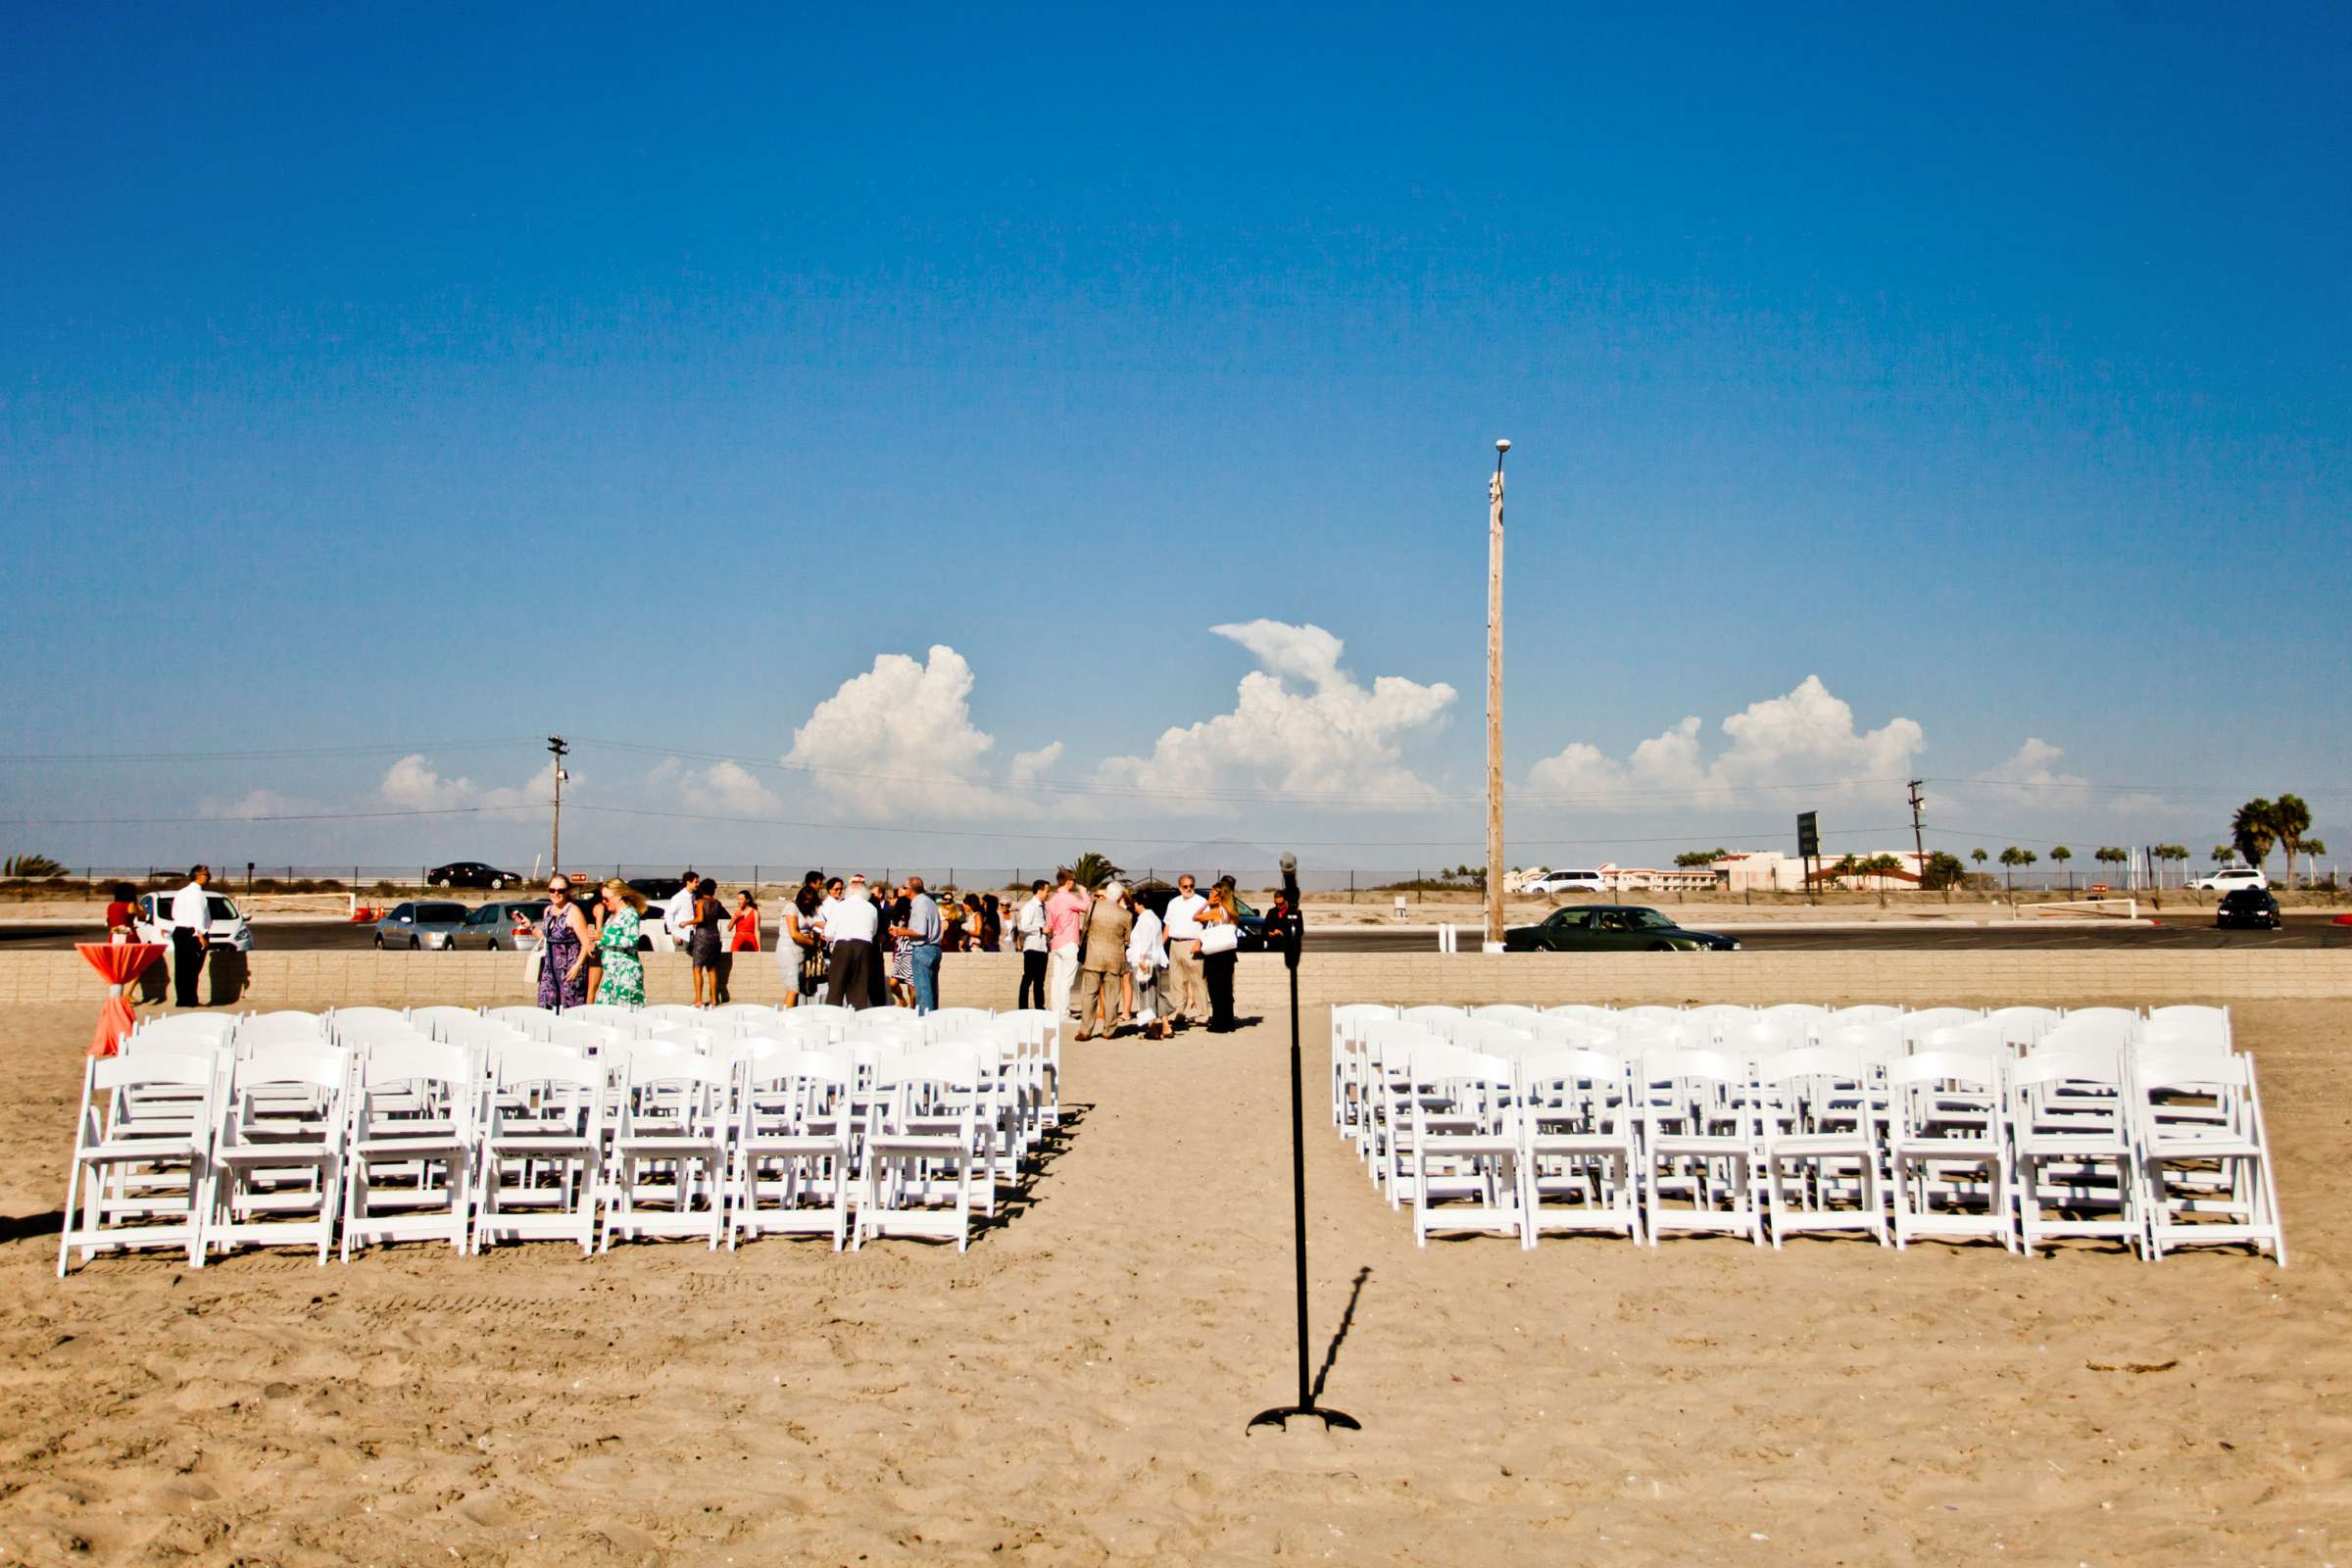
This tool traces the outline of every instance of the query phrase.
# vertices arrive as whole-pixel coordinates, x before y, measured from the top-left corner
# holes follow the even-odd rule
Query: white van
[[[1552,896],[1575,892],[1601,893],[1607,891],[1604,878],[1598,869],[1570,869],[1551,870],[1543,877],[1528,884],[1525,892]]]
[[[2193,889],[2227,892],[2241,888],[2268,888],[2267,877],[2259,867],[2247,865],[2235,865],[2224,868],[2188,884]]]

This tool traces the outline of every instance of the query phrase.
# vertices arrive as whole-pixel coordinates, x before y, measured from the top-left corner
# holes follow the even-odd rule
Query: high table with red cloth
[[[124,989],[167,952],[164,945],[144,943],[76,943],[76,951],[108,982],[109,996],[101,1010],[88,1055],[100,1058],[117,1054],[122,1038],[130,1031],[135,1018]]]

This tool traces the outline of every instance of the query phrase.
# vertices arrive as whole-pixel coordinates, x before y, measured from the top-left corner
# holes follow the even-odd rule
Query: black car
[[[1731,936],[1683,929],[1654,907],[1604,906],[1570,906],[1552,912],[1541,924],[1505,929],[1504,950],[1510,952],[1737,951],[1740,943]]]
[[[684,888],[683,879],[678,877],[640,877],[628,879],[626,885],[635,891],[651,905],[658,906],[665,905]]]
[[[458,861],[435,867],[427,872],[427,881],[431,886],[442,889],[484,889],[494,891],[521,884],[524,879],[515,873],[501,870],[479,861]]]
[[[2215,922],[2216,928],[2280,929],[2283,923],[2280,906],[2270,891],[2258,887],[2241,887],[2225,894],[2217,908]]]
[[[1237,893],[1234,897],[1237,931],[1236,952],[1243,953],[1273,951],[1267,936],[1265,914],[1248,904]],[[1146,882],[1133,887],[1130,892],[1139,903],[1164,921],[1168,905],[1176,897],[1177,891],[1172,885],[1159,882]]]

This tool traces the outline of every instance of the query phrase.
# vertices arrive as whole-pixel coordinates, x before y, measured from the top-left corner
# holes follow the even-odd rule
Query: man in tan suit
[[[1126,948],[1134,920],[1122,885],[1112,880],[1097,896],[1087,913],[1079,991],[1078,1041],[1109,1035],[1117,1024]],[[1094,1028],[1099,1007],[1102,1017],[1102,1029]]]

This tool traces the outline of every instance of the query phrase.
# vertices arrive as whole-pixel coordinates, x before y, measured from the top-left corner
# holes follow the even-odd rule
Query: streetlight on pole
[[[567,743],[560,736],[550,736],[548,748],[553,756],[553,810],[550,876],[563,869],[561,858],[561,817],[562,788],[566,776],[564,760],[568,751]]]
[[[1504,494],[1503,460],[1511,444],[1507,438],[1495,441],[1496,466],[1490,484],[1490,572],[1488,617],[1486,944],[1497,952],[1503,940],[1503,869],[1501,697],[1502,689],[1501,659],[1503,515]]]

